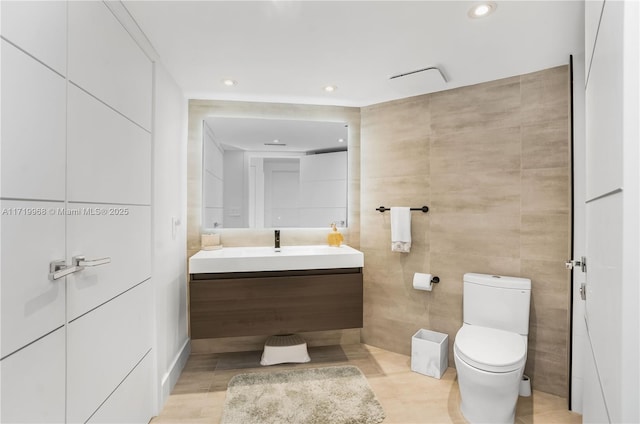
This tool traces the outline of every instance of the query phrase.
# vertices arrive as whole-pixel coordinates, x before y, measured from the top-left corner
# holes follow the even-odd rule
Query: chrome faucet
[[[280,230],[275,230],[274,233],[274,243],[275,251],[278,252],[280,251]]]

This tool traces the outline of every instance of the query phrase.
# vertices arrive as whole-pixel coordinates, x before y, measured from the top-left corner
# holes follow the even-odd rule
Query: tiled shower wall
[[[571,222],[569,69],[564,66],[525,75],[361,108],[361,249],[365,255],[365,319],[362,342],[410,355],[411,336],[421,327],[449,334],[449,364],[454,367],[452,347],[454,336],[462,324],[462,282],[464,273],[471,272],[526,277],[532,279],[532,295],[527,372],[536,389],[567,397],[568,383],[570,275],[563,265],[570,254]],[[427,204],[430,213],[412,212],[412,248],[409,254],[390,252],[390,214],[374,210],[380,205],[417,207]],[[440,282],[431,293],[412,289],[414,272],[427,272],[440,276]]]

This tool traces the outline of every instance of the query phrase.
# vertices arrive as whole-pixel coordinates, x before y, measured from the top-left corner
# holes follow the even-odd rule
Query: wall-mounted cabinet
[[[363,279],[362,268],[338,268],[305,270],[192,274],[190,284],[190,322],[192,339],[281,334],[353,328],[361,328],[363,324]]]

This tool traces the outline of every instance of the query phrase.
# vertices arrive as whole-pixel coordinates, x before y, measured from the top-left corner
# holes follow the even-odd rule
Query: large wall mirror
[[[333,223],[343,227],[347,226],[348,182],[348,125],[344,122],[331,122],[275,119],[217,117],[206,117],[202,123],[202,227],[206,229],[229,228],[307,228],[326,227]]]

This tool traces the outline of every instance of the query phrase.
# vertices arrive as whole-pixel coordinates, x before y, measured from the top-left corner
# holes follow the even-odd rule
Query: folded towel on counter
[[[411,246],[411,213],[409,207],[390,207],[391,225],[391,250],[395,252],[400,252],[409,253]]]

